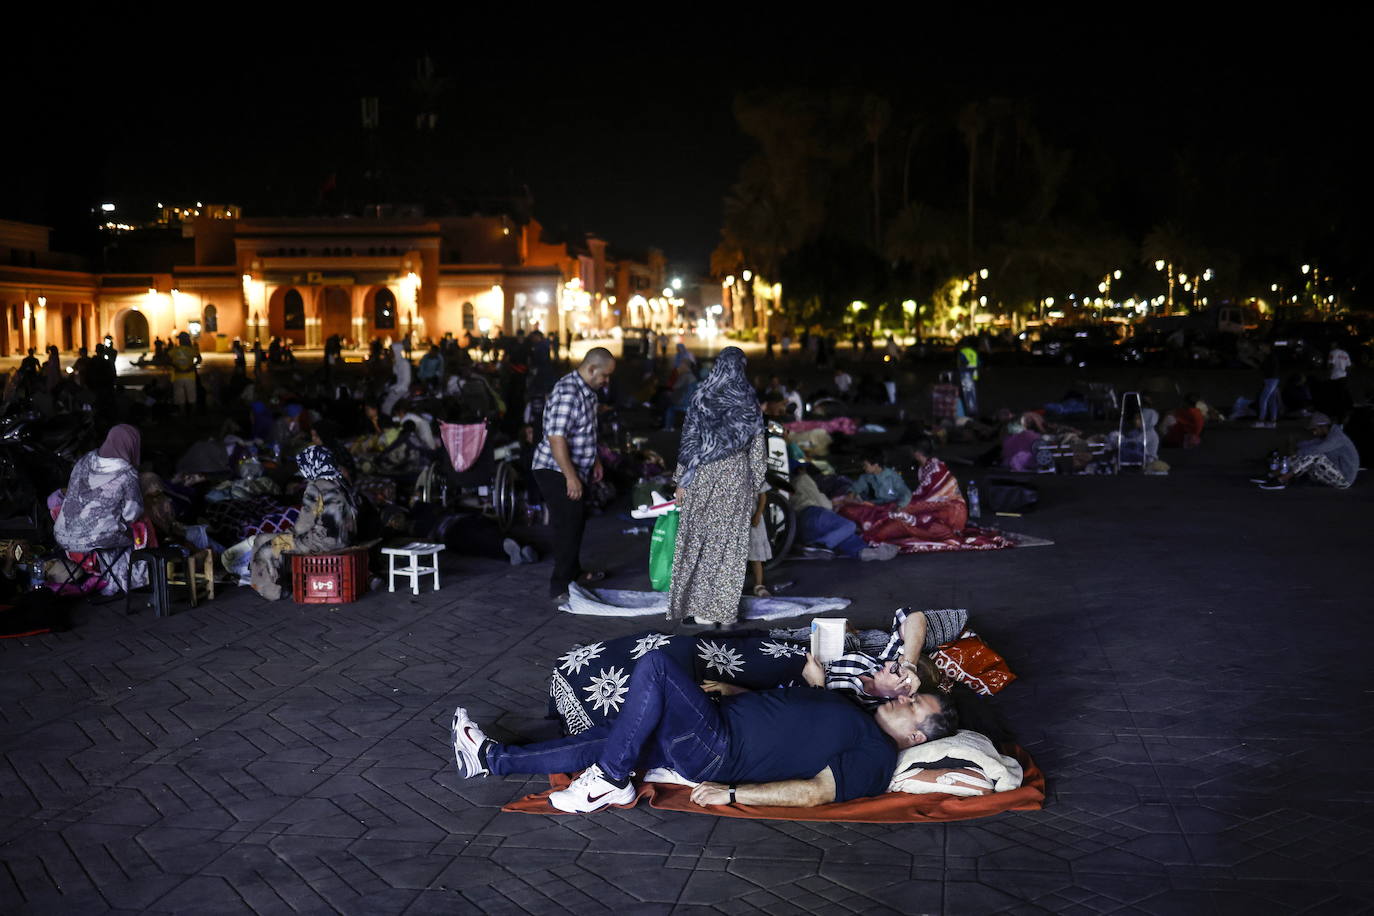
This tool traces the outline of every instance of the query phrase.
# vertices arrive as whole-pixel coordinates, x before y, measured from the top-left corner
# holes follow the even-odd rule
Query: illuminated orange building
[[[413,330],[419,339],[539,329],[549,332],[597,333],[618,325],[667,326],[666,312],[656,315],[629,304],[643,286],[652,295],[662,283],[663,254],[651,250],[649,262],[608,260],[606,242],[591,235],[575,243],[549,243],[539,223],[518,224],[507,217],[268,219],[241,218],[237,207],[197,204],[195,209],[163,207],[157,224],[165,236],[182,227],[158,270],[93,272],[74,257],[49,251],[47,228],[0,221],[0,356],[54,344],[64,351],[93,346],[107,333],[121,350],[147,349],[153,338],[189,330],[206,350],[227,350],[235,336],[248,342],[280,337],[306,348],[319,347],[334,333],[358,346],[375,337],[399,337]],[[109,223],[107,229],[137,235],[135,227]]]

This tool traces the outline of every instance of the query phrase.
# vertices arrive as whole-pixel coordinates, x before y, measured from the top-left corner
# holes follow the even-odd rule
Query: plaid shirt
[[[904,647],[903,628],[908,617],[913,611],[906,606],[896,610],[887,646],[876,657],[863,652],[846,653],[831,661],[826,672],[825,685],[827,689],[845,691],[863,707],[872,711],[886,700],[869,696],[864,690],[860,678],[872,674],[886,664],[902,656]],[[967,619],[967,611],[963,609],[924,610],[927,621],[926,639],[922,651],[929,651],[958,639],[964,629]]]
[[[584,479],[589,477],[597,457],[597,395],[575,370],[562,377],[554,386],[547,399],[543,415],[544,437],[536,448],[531,468],[562,471],[554,457],[548,439],[551,434],[566,437],[572,463]]]

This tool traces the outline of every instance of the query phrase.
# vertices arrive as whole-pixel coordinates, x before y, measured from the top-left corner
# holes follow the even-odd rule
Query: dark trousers
[[[545,500],[554,534],[553,567],[549,590],[550,597],[566,592],[570,583],[581,576],[580,554],[585,524],[585,485],[583,501],[568,499],[566,481],[561,472],[538,468],[534,474]]]
[[[609,777],[618,780],[663,765],[696,782],[716,778],[730,740],[717,702],[706,695],[688,673],[662,651],[652,651],[639,660],[629,681],[622,709],[615,720],[570,737],[520,746],[497,744],[487,752],[487,762],[493,775],[576,773],[597,762]]]

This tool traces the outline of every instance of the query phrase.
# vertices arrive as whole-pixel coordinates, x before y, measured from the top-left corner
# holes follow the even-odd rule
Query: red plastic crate
[[[296,603],[308,604],[325,603],[333,604],[352,603],[368,588],[368,547],[356,547],[328,554],[291,554],[293,589],[293,597]]]

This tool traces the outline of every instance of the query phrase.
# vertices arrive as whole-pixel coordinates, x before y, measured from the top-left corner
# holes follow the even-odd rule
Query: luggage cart
[[[1136,391],[1127,391],[1121,397],[1121,408],[1119,418],[1116,463],[1118,474],[1123,467],[1138,467],[1143,470],[1145,466],[1146,442],[1149,431],[1141,428],[1138,457],[1135,452],[1135,445],[1132,441],[1129,458],[1127,454],[1127,441],[1125,437],[1128,417],[1139,418],[1143,416],[1143,407],[1140,393]],[[1134,420],[1128,428],[1134,431]],[[1129,410],[1133,405],[1134,411]]]

